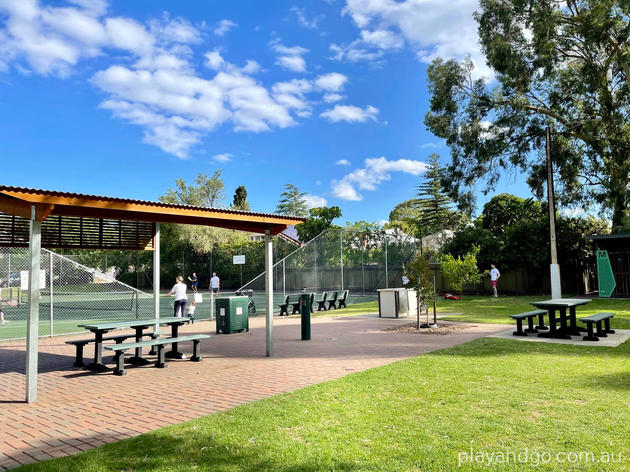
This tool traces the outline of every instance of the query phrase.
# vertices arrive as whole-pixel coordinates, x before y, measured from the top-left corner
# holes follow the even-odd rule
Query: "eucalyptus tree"
[[[556,172],[557,192],[562,203],[598,204],[612,215],[613,230],[619,231],[629,224],[628,213],[630,169],[630,96],[628,83],[630,75],[630,2],[607,0],[480,0],[480,9],[475,15],[478,26],[480,43],[489,65],[496,75],[493,79],[475,77],[473,62],[436,59],[428,68],[430,110],[425,117],[425,124],[436,135],[446,140],[451,150],[451,163],[444,177],[449,191],[459,204],[470,205],[472,187],[479,180],[485,180],[485,190],[493,189],[502,173],[528,172],[528,183],[538,196],[542,196],[546,174],[544,157],[540,151],[544,146],[545,130],[549,126],[552,132],[551,148]]]

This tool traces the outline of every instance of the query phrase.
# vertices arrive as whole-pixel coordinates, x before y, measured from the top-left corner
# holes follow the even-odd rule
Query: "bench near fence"
[[[160,368],[167,368],[165,346],[172,343],[175,347],[180,342],[193,341],[193,354],[190,360],[194,362],[200,362],[202,359],[199,345],[201,340],[210,338],[210,335],[200,334],[193,334],[195,335],[180,336],[176,338],[161,338],[144,341],[128,343],[122,343],[105,346],[105,349],[111,350],[115,352],[115,359],[116,367],[113,373],[120,376],[127,374],[124,367],[125,355],[125,351],[132,349],[136,349],[151,346],[156,346],[158,350],[155,367]]]

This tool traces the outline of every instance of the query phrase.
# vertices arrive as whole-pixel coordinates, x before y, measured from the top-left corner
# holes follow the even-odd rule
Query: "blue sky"
[[[223,169],[228,205],[235,188],[245,184],[253,211],[273,211],[285,183],[292,183],[309,194],[309,203],[341,206],[344,221],[385,219],[395,204],[413,197],[429,154],[436,152],[448,163],[448,149],[426,130],[422,120],[427,110],[426,66],[433,57],[472,57],[485,74],[471,15],[476,1],[400,0],[255,1],[209,2],[70,0],[66,1],[0,0],[0,150],[3,184],[155,200],[180,177],[191,182],[197,174]],[[505,179],[497,190],[530,195],[519,176]],[[479,196],[479,207],[490,197]]]

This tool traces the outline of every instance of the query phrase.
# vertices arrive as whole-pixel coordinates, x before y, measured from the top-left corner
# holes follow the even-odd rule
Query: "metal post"
[[[341,278],[341,290],[344,290],[344,282],[343,261],[343,230],[340,230],[340,258]]]
[[[161,234],[160,223],[155,223],[155,229],[153,259],[153,315],[157,320],[160,316],[160,232]],[[159,332],[159,324],[156,323],[154,327],[154,336]]]
[[[314,246],[315,256],[314,258],[315,266],[314,270],[315,274],[315,290],[317,293],[318,289],[318,283],[317,264],[317,240],[316,240],[313,242]]]
[[[286,272],[285,261],[283,258],[282,262],[282,266],[283,282],[283,296],[285,296],[286,288]]]
[[[54,337],[54,285],[53,280],[54,256],[52,252],[49,252],[49,283],[50,287],[49,304],[50,328],[50,337]]]
[[[387,235],[384,236],[385,258],[385,288],[388,288],[388,252]]]
[[[28,286],[29,308],[28,316],[27,337],[26,380],[26,403],[32,403],[37,401],[38,350],[40,280],[41,244],[41,222],[36,220],[36,207],[32,205],[31,212],[29,238],[29,263]]]
[[[266,310],[266,356],[270,357],[273,356],[273,245],[270,230],[265,230],[265,288]]]
[[[11,272],[11,253],[9,253],[8,256],[8,271],[7,282],[9,289],[9,297],[7,298],[12,299],[13,297],[13,289],[11,283],[11,276],[10,278]],[[18,292],[18,298],[17,296],[18,302],[18,308],[19,306],[19,298],[20,300],[19,294],[19,290]]]
[[[362,235],[362,251],[361,255],[362,261],[361,268],[362,266],[362,290],[364,294],[365,292],[365,281],[364,262],[364,258],[365,246],[366,240],[364,239],[365,235]]]
[[[551,139],[550,126],[546,127],[546,153],[547,175],[548,205],[549,224],[550,234],[551,263],[550,268],[551,285],[552,299],[557,299],[562,298],[561,291],[560,270],[557,255],[556,227],[555,214],[555,195],[553,181],[553,165],[551,155]]]

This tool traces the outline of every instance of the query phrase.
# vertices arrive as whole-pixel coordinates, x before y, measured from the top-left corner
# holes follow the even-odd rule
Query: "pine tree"
[[[446,228],[452,224],[453,216],[457,213],[453,211],[453,202],[446,194],[443,188],[442,183],[443,172],[439,162],[439,155],[434,153],[430,155],[428,169],[425,174],[425,181],[417,187],[418,192],[416,202],[416,207],[419,213],[418,218],[418,225],[423,235],[432,234]]]
[[[242,186],[237,187],[234,194],[233,198],[233,202],[231,206],[234,209],[249,211],[251,207],[247,201],[247,191],[245,185],[240,185]]]
[[[308,216],[308,211],[305,199],[306,193],[300,192],[298,188],[291,184],[286,184],[284,193],[283,191],[276,210],[278,214],[288,215],[302,217]]]

